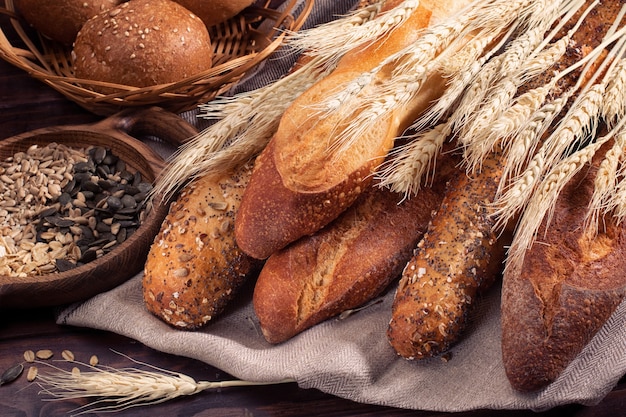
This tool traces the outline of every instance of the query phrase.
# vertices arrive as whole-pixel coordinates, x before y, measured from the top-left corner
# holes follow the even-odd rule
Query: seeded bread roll
[[[206,176],[193,181],[182,190],[163,223],[160,231],[150,249],[145,266],[143,282],[143,296],[148,310],[172,326],[183,329],[198,329],[220,314],[248,278],[254,276],[260,266],[258,262],[244,254],[239,250],[233,238],[233,219],[251,171],[251,165],[246,165],[235,173],[227,173],[217,178]]]
[[[75,76],[79,78],[138,87],[144,87],[168,83],[177,82],[211,68],[213,55],[210,38],[206,27],[199,18],[182,6],[170,0],[131,0],[111,10],[98,14],[87,22],[79,32],[76,39],[73,52]],[[106,87],[94,87],[95,90],[106,93]]]
[[[123,0],[14,0],[15,5],[25,20],[43,35],[53,40],[66,44],[71,45],[74,41],[79,31],[86,21],[97,14],[110,9],[120,4]]]
[[[174,0],[178,3],[182,5],[195,14],[204,22],[206,26],[212,26],[225,21],[233,17],[239,13],[244,9],[254,3],[254,0]]]

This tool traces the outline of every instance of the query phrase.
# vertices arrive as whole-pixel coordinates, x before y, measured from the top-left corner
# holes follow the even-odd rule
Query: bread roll
[[[368,187],[355,203],[333,222],[313,235],[304,237],[270,256],[266,262],[257,280],[254,292],[253,303],[264,337],[271,343],[283,342],[310,327],[350,309],[364,305],[385,290],[393,280],[397,279],[411,256],[414,248],[429,223],[432,213],[440,204],[447,177],[445,166],[451,167],[452,163],[443,163],[432,186],[421,189],[418,197],[402,201],[402,196],[386,189]]]
[[[254,3],[254,0],[174,0],[178,3],[182,5],[195,14],[204,22],[206,26],[212,26],[225,21],[233,17],[239,13],[244,9]]]
[[[97,14],[110,9],[120,4],[123,0],[14,0],[15,5],[25,20],[42,34],[51,39],[66,44],[71,45],[74,41],[77,34],[86,21]]]
[[[402,108],[380,118],[376,126],[358,138],[350,149],[334,153],[329,152],[329,145],[337,133],[350,123],[354,103],[349,101],[324,117],[312,117],[311,109],[365,72],[375,67],[385,58],[414,42],[422,34],[420,30],[429,24],[432,13],[425,5],[429,1],[420,4],[407,20],[385,36],[365,47],[356,48],[345,55],[333,72],[318,82],[296,99],[283,115],[276,133],[259,157],[236,220],[236,238],[241,248],[251,256],[263,259],[301,237],[315,232],[332,221],[356,200],[364,188],[370,186],[373,173],[384,159],[398,137],[405,129],[444,89],[445,81],[438,76],[428,80],[421,94]],[[458,0],[444,2],[448,7],[447,13],[451,13],[466,3]],[[388,73],[384,70],[377,82],[384,83]],[[373,83],[366,88],[374,88]]]
[[[252,168],[250,163],[234,173],[226,173],[219,177],[204,176],[193,181],[183,189],[172,206],[149,252],[144,270],[143,287],[144,301],[149,311],[173,327],[184,329],[196,329],[205,325],[221,313],[243,284],[258,271],[260,264],[240,251],[233,239],[233,219]]]
[[[79,78],[138,87],[144,87],[168,83],[177,82],[211,68],[213,55],[209,34],[201,20],[182,6],[170,0],[131,0],[113,9],[99,14],[88,21],[78,33],[73,51],[75,75]],[[96,90],[104,93],[109,92],[106,88],[92,87]]]

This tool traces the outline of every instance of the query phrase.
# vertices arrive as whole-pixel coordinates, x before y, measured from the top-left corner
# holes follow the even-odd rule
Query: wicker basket
[[[298,30],[307,18],[315,0],[306,0],[296,16],[296,0],[287,0],[280,12],[271,8],[269,0],[262,6],[251,6],[235,17],[221,24],[209,28],[214,52],[214,61],[211,69],[175,83],[139,88],[75,78],[71,60],[71,48],[45,38],[31,28],[16,11],[12,0],[4,0],[4,7],[0,7],[0,13],[10,16],[8,20],[15,31],[13,39],[21,39],[22,45],[12,45],[5,33],[8,28],[0,28],[0,56],[13,65],[24,70],[31,76],[50,86],[85,109],[99,115],[107,116],[129,107],[156,105],[176,113],[194,108],[197,104],[207,102],[228,89],[248,72],[265,59],[283,43],[286,32]],[[105,95],[89,89],[93,85],[106,86],[114,92]]]

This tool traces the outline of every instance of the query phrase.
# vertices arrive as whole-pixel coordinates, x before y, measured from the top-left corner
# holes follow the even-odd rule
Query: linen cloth
[[[359,402],[404,408],[450,412],[477,409],[524,409],[543,410],[567,403],[593,404],[599,402],[626,372],[626,302],[622,304],[598,334],[555,382],[539,392],[528,394],[518,393],[511,388],[505,376],[500,350],[500,287],[496,285],[479,300],[471,319],[472,326],[452,351],[448,361],[437,358],[414,362],[399,358],[387,341],[385,332],[391,316],[391,308],[395,287],[390,288],[376,303],[343,319],[331,319],[279,345],[271,345],[263,338],[251,304],[251,284],[222,316],[202,330],[192,332],[173,329],[149,313],[143,305],[140,273],[119,287],[63,309],[57,317],[57,323],[106,330],[130,337],[156,350],[201,360],[237,378],[254,381],[278,381],[288,378],[296,380],[300,387],[311,388]],[[288,51],[280,51],[271,57],[250,77],[239,84],[233,92],[250,90],[282,76],[297,58]],[[355,6],[355,0],[318,0],[305,28],[333,19]],[[197,111],[182,115],[202,128],[207,122],[195,118]],[[166,155],[169,149],[161,149]]]

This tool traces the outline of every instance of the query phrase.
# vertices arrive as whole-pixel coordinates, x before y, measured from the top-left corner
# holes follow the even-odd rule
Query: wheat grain
[[[577,151],[560,161],[545,177],[528,203],[517,226],[515,235],[510,248],[505,270],[518,271],[523,261],[525,253],[535,241],[540,225],[544,222],[549,225],[551,220],[556,201],[564,187],[581,168],[590,161],[594,154],[609,138],[604,138]]]
[[[287,44],[298,50],[305,51],[310,54],[320,56],[327,60],[332,60],[344,54],[348,51],[365,43],[384,36],[407,19],[419,5],[419,0],[406,0],[387,12],[379,13],[385,1],[379,1],[357,10],[343,17],[310,29],[291,34],[287,40]]]
[[[132,359],[127,356],[122,355],[133,362],[149,369],[132,368],[116,369],[109,367],[95,367],[83,364],[88,370],[69,371],[47,364],[53,370],[49,372],[39,372],[37,376],[38,383],[42,388],[42,393],[58,400],[85,398],[94,398],[92,402],[73,410],[73,415],[79,415],[96,412],[117,412],[135,407],[155,404],[167,401],[183,396],[190,396],[206,390],[231,387],[254,386],[287,383],[294,380],[286,380],[271,382],[257,382],[237,380],[223,381],[196,381],[192,378],[181,373],[161,369]]]
[[[426,175],[434,171],[435,160],[451,130],[451,125],[447,123],[442,123],[428,130],[412,136],[407,144],[396,148],[390,153],[390,157],[379,169],[376,175],[381,187],[388,187],[393,191],[403,195],[407,198],[418,193]]]

